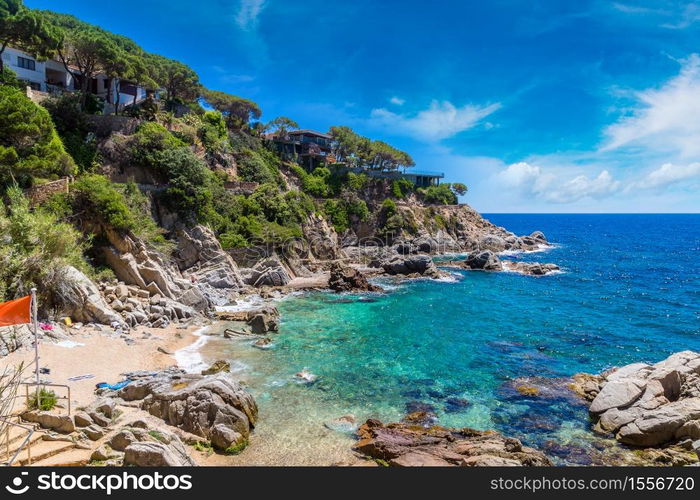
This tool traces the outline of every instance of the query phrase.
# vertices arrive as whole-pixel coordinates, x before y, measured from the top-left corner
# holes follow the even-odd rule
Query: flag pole
[[[31,288],[31,313],[34,333],[35,341],[35,361],[36,383],[36,390],[38,395],[40,381],[39,362],[39,356],[38,345],[39,341],[37,324],[38,322],[37,315],[38,317],[38,308],[36,292],[36,288]],[[37,399],[37,404],[39,403]]]

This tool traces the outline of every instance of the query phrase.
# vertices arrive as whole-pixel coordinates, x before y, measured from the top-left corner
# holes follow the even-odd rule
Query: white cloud
[[[485,106],[467,105],[458,108],[448,101],[440,102],[434,99],[428,109],[423,110],[414,115],[400,114],[381,108],[372,110],[370,122],[374,125],[387,129],[391,132],[409,136],[422,141],[433,142],[448,138],[477,125],[480,120],[494,112],[502,106],[498,103]]]
[[[629,188],[651,189],[660,188],[675,184],[687,180],[695,178],[700,179],[700,161],[686,165],[675,165],[671,163],[666,163],[659,168],[653,171],[648,174],[638,182],[632,184]]]
[[[620,187],[620,182],[614,179],[610,173],[606,170],[601,171],[597,177],[591,178],[582,174],[567,180],[567,171],[549,172],[538,166],[523,162],[518,162],[510,165],[496,175],[498,184],[507,189],[515,190],[527,196],[532,196],[553,203],[563,204],[575,202],[584,198],[590,198],[597,199],[604,198],[618,191]]]
[[[252,30],[257,24],[258,18],[265,6],[266,0],[241,0],[239,9],[235,19],[240,28],[244,30]]]
[[[519,162],[510,165],[498,174],[498,178],[501,183],[507,187],[536,193],[539,189],[535,186],[543,184],[543,174],[542,169],[538,166],[532,165],[526,162]]]
[[[403,99],[397,96],[393,96],[389,101],[391,103],[399,106],[403,106],[405,103],[406,102],[405,99]]]
[[[590,198],[597,199],[604,198],[618,191],[620,187],[620,182],[615,180],[607,170],[603,170],[596,178],[590,178],[584,175],[580,175],[562,184],[544,192],[544,197],[549,201],[556,203],[570,203],[585,198]]]
[[[700,5],[696,3],[691,2],[685,6],[679,20],[677,22],[669,23],[662,24],[661,26],[665,28],[674,29],[684,29],[690,26],[696,22],[700,21]]]
[[[648,89],[635,94],[638,104],[636,111],[630,116],[625,117],[604,129],[607,140],[601,150],[608,151],[624,147],[638,147],[645,150],[678,153],[682,158],[700,154],[700,114],[700,56],[693,54],[684,60],[680,73],[659,88]]]

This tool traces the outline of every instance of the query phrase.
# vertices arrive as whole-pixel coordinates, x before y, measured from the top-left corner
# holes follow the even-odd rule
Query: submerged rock
[[[201,371],[202,375],[212,375],[221,372],[230,372],[230,363],[224,360],[217,360],[208,368]]]
[[[535,262],[521,262],[507,261],[502,261],[504,270],[516,272],[527,275],[538,276],[546,275],[560,270],[559,266],[555,264],[549,263],[544,264]]]
[[[271,348],[273,344],[271,339],[269,337],[265,337],[257,340],[252,344],[254,347],[265,350]]]
[[[371,458],[388,462],[391,466],[547,466],[552,465],[551,461],[539,451],[526,447],[517,439],[505,437],[495,431],[479,431],[471,429],[452,429],[436,426],[425,428],[407,423],[384,424],[378,420],[370,419],[358,429],[359,440],[353,449]]]
[[[327,429],[332,430],[336,432],[347,433],[352,433],[356,431],[358,427],[357,422],[355,416],[351,414],[347,414],[330,421],[323,424]]]
[[[361,272],[351,267],[336,262],[331,265],[330,271],[329,288],[337,292],[359,291],[381,292],[382,288],[371,284]]]

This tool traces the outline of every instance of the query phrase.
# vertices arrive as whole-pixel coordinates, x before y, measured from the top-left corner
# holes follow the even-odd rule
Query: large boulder
[[[257,419],[257,406],[252,396],[247,392],[227,373],[221,372],[211,376],[188,374],[178,369],[171,369],[151,375],[146,374],[118,391],[118,395],[127,401],[142,400],[141,407],[153,415],[164,420],[168,424],[193,434],[212,440],[214,434],[217,447],[223,449],[240,444],[247,439]],[[236,438],[238,442],[225,442],[225,436]],[[228,432],[223,432],[224,427]]]
[[[381,288],[368,282],[367,278],[359,271],[351,267],[336,262],[332,264],[330,269],[329,288],[337,292],[356,291],[372,291],[370,292],[382,291]]]
[[[393,254],[383,260],[379,263],[386,273],[392,275],[410,275],[415,274],[435,278],[439,276],[440,274],[431,257],[427,255],[405,255]]]
[[[600,379],[599,388],[592,402],[589,410],[595,422],[595,429],[600,432],[614,433],[617,439],[624,444],[643,447],[658,446],[685,440],[694,440],[700,438],[700,353],[684,351],[672,355],[667,359],[653,365],[634,363],[607,373]]]
[[[269,306],[260,310],[250,313],[247,322],[250,325],[252,333],[257,334],[264,334],[270,332],[276,332],[279,328],[279,312],[275,307]]]
[[[287,271],[277,256],[273,256],[261,260],[245,273],[245,279],[247,284],[257,287],[266,286],[284,286],[292,280]]]
[[[178,439],[179,445],[175,444],[167,445],[160,442],[136,442],[128,446],[124,451],[124,455],[123,462],[125,466],[158,467],[196,466],[196,464],[187,453],[182,444]]]
[[[29,326],[29,325],[24,324],[22,325],[16,325],[5,327],[0,327],[0,358],[18,349],[23,346],[31,345],[34,341],[34,336]]]
[[[221,246],[213,231],[202,225],[191,227],[183,227],[177,230],[177,239],[178,245],[174,256],[180,270],[194,279],[194,284],[213,305],[222,305],[230,301],[230,292],[239,290],[245,286],[237,266],[232,258]]]
[[[118,278],[127,285],[132,285],[149,292],[152,296],[157,295],[200,311],[207,309],[212,305],[222,305],[230,302],[232,292],[236,292],[245,287],[234,260],[223,249],[211,230],[201,225],[192,227],[178,226],[175,231],[177,238],[177,247],[173,255],[175,263],[136,238],[111,232],[106,233],[111,246],[104,248],[103,252],[106,262]]]
[[[505,437],[495,431],[479,431],[471,429],[450,429],[438,426],[425,427],[409,423],[394,423],[385,425],[377,420],[370,419],[358,429],[359,442],[353,447],[356,451],[374,459],[380,459],[393,466],[546,466],[553,465],[548,458],[539,451],[526,447],[517,439]]]
[[[107,324],[114,322],[123,323],[121,316],[114,311],[105,301],[96,285],[82,272],[71,266],[67,266],[64,270],[64,278],[57,292],[62,306],[63,312],[68,315],[74,320],[82,322],[93,322]]]
[[[504,239],[498,236],[490,234],[483,237],[479,242],[479,248],[484,251],[501,252],[506,249],[506,243]]]
[[[485,250],[486,251],[474,252],[468,254],[463,263],[465,268],[474,270],[499,271],[503,268],[502,264],[498,256],[493,251]]]
[[[21,414],[21,418],[26,421],[39,424],[42,428],[51,430],[65,434],[69,434],[75,431],[75,424],[73,420],[69,415],[59,414],[50,411],[32,410],[28,410]]]

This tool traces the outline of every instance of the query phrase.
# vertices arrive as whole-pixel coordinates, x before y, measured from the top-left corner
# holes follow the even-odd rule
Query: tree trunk
[[[5,47],[6,49],[7,44],[2,44],[2,46],[0,48],[0,73],[4,71],[4,62],[2,57],[4,53]]]

